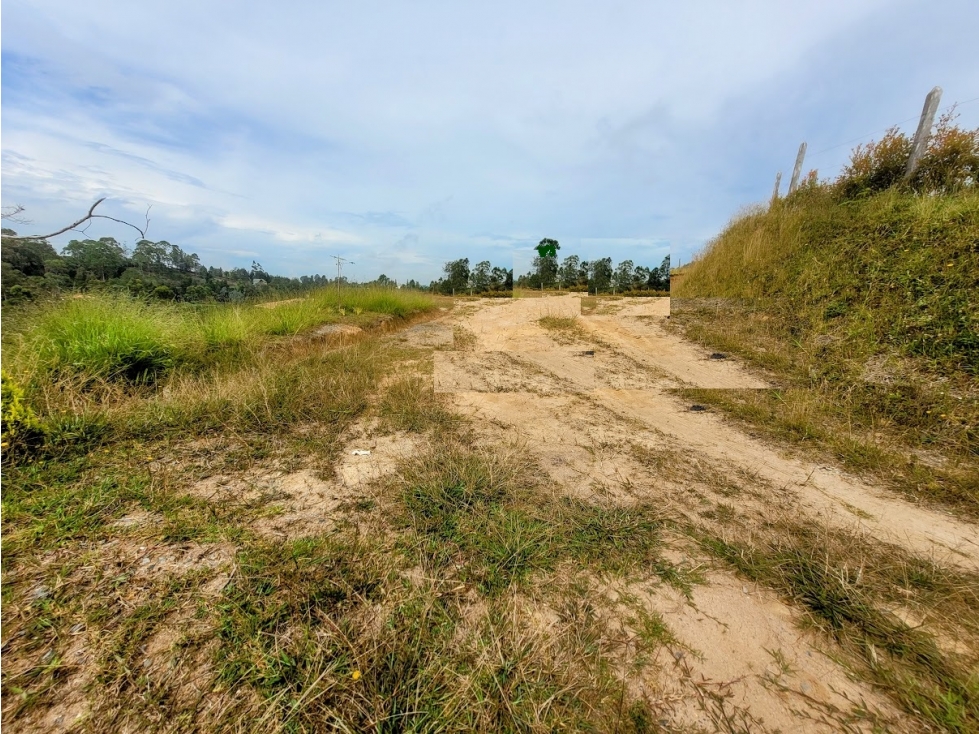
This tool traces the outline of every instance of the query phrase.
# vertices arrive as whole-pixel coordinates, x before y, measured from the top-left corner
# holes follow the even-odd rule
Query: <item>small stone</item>
[[[38,600],[50,597],[51,593],[49,588],[43,585],[39,585],[32,590],[30,595],[32,599]]]
[[[694,404],[689,407],[689,411],[698,412],[703,412],[708,410],[706,406],[698,404]]]

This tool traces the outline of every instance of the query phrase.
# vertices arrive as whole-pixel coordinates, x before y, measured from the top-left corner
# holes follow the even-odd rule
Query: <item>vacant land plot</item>
[[[3,722],[15,731],[815,731],[974,731],[979,724],[979,534],[972,520],[920,505],[822,459],[788,453],[688,397],[699,391],[769,391],[777,379],[685,341],[668,329],[669,299],[591,299],[569,296],[467,301],[343,341],[301,334],[258,348],[244,367],[219,369],[122,398],[103,416],[82,402],[77,413],[83,445],[62,436],[57,451],[14,462],[4,472]],[[95,437],[84,427],[97,418],[106,427]]]

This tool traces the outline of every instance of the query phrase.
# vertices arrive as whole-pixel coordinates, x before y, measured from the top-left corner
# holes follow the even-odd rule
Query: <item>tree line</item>
[[[192,302],[237,302],[269,290],[290,293],[337,283],[335,278],[318,274],[293,278],[271,275],[257,261],[249,268],[226,269],[203,266],[198,255],[166,241],[139,240],[131,250],[111,237],[70,241],[59,253],[47,240],[19,236],[12,230],[4,228],[2,243],[2,297],[5,302],[29,300],[44,292],[66,290],[80,291],[105,288],[128,291],[133,296]],[[516,287],[626,293],[649,293],[669,291],[669,255],[654,269],[626,260],[613,267],[611,257],[584,261],[574,254],[559,261],[556,254],[560,246],[555,240],[542,240],[544,255],[533,259],[534,270],[515,279],[513,270],[483,260],[471,266],[469,257],[445,262],[442,276],[425,286],[413,279],[399,286],[447,295],[463,294],[506,295]],[[383,274],[364,286],[399,287],[396,281]],[[351,285],[343,276],[340,283]]]
[[[495,266],[488,261],[482,261],[471,267],[469,257],[445,263],[443,270],[444,276],[430,283],[428,290],[445,295],[455,295],[467,292],[475,294],[504,293],[512,291],[513,285],[513,270]]]
[[[251,268],[224,269],[203,266],[198,255],[166,241],[139,240],[131,251],[112,237],[72,240],[59,252],[45,239],[18,238],[16,231],[4,228],[2,246],[2,299],[7,302],[32,299],[43,292],[100,288],[124,290],[135,296],[194,302],[233,302],[257,295],[269,288],[286,292],[300,291],[337,282],[332,278],[319,274],[294,278],[271,275],[256,261]]]
[[[670,256],[666,256],[656,268],[636,264],[630,258],[613,267],[612,257],[584,260],[575,255],[570,255],[559,262],[557,256],[534,257],[532,271],[518,277],[516,281],[516,287],[589,291],[595,293],[637,293],[669,292]]]
[[[541,240],[547,243],[549,254],[533,258],[533,271],[513,278],[513,270],[494,266],[488,261],[482,261],[471,267],[469,257],[445,262],[443,277],[431,282],[428,290],[445,295],[474,294],[490,295],[512,291],[513,287],[537,289],[566,290],[600,293],[650,294],[669,292],[670,256],[666,256],[657,268],[637,265],[631,260],[625,260],[614,266],[611,257],[585,260],[574,254],[558,261],[555,251],[561,247],[555,240]]]

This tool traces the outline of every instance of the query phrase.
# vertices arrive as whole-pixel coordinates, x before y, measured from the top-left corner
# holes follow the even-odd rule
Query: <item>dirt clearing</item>
[[[979,567],[979,532],[974,524],[910,504],[833,467],[789,456],[726,421],[711,411],[682,401],[674,392],[683,387],[758,389],[772,387],[769,377],[750,373],[726,355],[709,353],[661,328],[669,313],[669,299],[636,299],[605,302],[582,313],[580,297],[568,296],[483,303],[448,320],[475,338],[462,350],[436,353],[434,384],[462,414],[473,416],[488,437],[516,442],[535,455],[551,480],[570,496],[628,504],[653,500],[681,524],[727,540],[772,536],[774,523],[784,520],[860,537],[974,580]],[[799,731],[852,726],[867,709],[886,717],[891,710],[871,684],[855,682],[827,639],[797,632],[806,611],[755,585],[750,585],[717,567],[689,599],[653,595],[647,600],[691,654],[684,658],[689,676],[678,678],[678,697],[700,702],[684,719],[686,725],[705,725],[705,703],[718,699],[699,696],[694,680],[713,681],[725,689],[724,700],[741,726]],[[940,637],[950,621],[933,619],[926,628]],[[685,551],[699,563],[711,564],[702,549]]]

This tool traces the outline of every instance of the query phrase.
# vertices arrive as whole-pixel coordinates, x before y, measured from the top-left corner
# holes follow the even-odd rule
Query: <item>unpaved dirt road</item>
[[[778,517],[803,519],[896,546],[940,564],[979,571],[979,535],[975,526],[941,513],[917,507],[834,468],[787,456],[712,412],[693,410],[672,391],[680,387],[753,389],[768,387],[765,378],[752,374],[729,359],[717,359],[661,328],[669,313],[669,298],[591,302],[583,315],[580,296],[466,302],[428,329],[444,341],[454,332],[456,349],[435,352],[434,385],[458,410],[501,439],[519,442],[535,455],[561,492],[626,502],[654,498],[668,512],[697,525],[721,510],[735,514],[740,527],[762,526]],[[844,727],[866,728],[849,715],[865,706],[896,726],[901,717],[879,693],[850,677],[823,642],[799,630],[800,612],[765,589],[747,585],[731,573],[714,568],[689,600],[667,591],[650,596],[647,603],[662,614],[681,642],[696,652],[683,661],[685,673],[665,685],[674,687],[680,722],[710,728],[703,705],[684,707],[694,688],[703,703],[705,685],[717,685],[749,730],[834,731]],[[674,554],[699,562],[696,548],[678,541]],[[660,466],[653,470],[643,457],[660,456]]]

